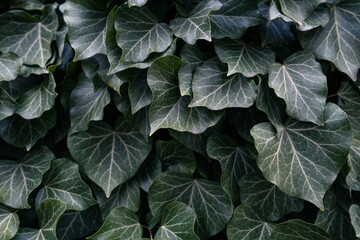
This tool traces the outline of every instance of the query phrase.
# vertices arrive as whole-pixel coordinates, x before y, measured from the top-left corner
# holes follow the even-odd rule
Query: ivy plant
[[[281,239],[352,240],[360,236],[360,0],[36,0],[10,0],[0,2],[0,240],[16,239],[75,240],[85,239],[104,240],[189,240],[222,239],[277,240]]]

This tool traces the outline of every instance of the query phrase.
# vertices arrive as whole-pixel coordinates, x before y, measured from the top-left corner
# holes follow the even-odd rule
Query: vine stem
[[[327,97],[327,99],[338,96],[338,93],[335,93],[330,95]]]

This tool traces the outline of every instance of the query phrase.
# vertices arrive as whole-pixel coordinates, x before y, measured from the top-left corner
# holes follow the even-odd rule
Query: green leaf
[[[350,216],[352,225],[356,232],[356,237],[360,237],[360,207],[358,205],[354,204],[350,206],[349,212],[350,210]]]
[[[185,173],[192,174],[195,172],[197,164],[194,153],[188,149],[180,143],[175,140],[165,142],[165,141],[160,140],[156,142],[155,149],[156,154],[158,158],[161,161],[164,171],[172,171]]]
[[[22,118],[16,114],[1,121],[0,122],[0,137],[8,143],[18,147],[26,147],[27,150],[30,150],[40,138],[44,137],[48,130],[55,126],[56,122],[56,110],[52,109],[47,111],[39,118],[28,120]]]
[[[195,6],[190,13],[188,18],[179,17],[174,19],[170,21],[170,27],[173,31],[175,36],[183,39],[187,44],[194,45],[198,39],[204,39],[211,42],[211,26],[210,22],[209,15],[212,11],[221,9],[222,3],[216,0],[204,0]]]
[[[155,218],[159,217],[168,204],[173,201],[179,201],[185,203],[193,208],[196,214],[197,218],[195,226],[195,231],[200,237],[205,239],[219,232],[225,228],[226,224],[231,218],[233,208],[230,199],[217,182],[210,181],[205,179],[194,179],[191,175],[177,172],[165,172],[158,175],[149,190],[149,205],[151,212]]]
[[[191,88],[192,82],[196,68],[201,64],[208,58],[205,52],[201,51],[201,49],[196,45],[189,45],[185,44],[180,53],[182,62],[178,70],[179,85],[181,97],[187,95],[192,96],[192,92]]]
[[[10,81],[15,79],[18,75],[20,71],[20,69],[22,65],[22,59],[20,58],[16,55],[12,53],[7,53],[9,54],[4,54],[0,55],[0,81]]]
[[[22,58],[23,64],[33,65],[37,65],[43,68],[45,67],[52,54],[50,44],[58,25],[57,16],[55,12],[56,4],[51,5],[47,5],[42,12],[44,14],[39,18],[21,10],[16,10],[5,12],[0,15],[0,51],[4,53],[13,52]]]
[[[41,229],[20,229],[16,236],[15,236],[14,240],[56,240],[56,225],[61,215],[65,212],[66,208],[66,204],[60,200],[52,199],[47,199],[42,202],[36,210],[36,213],[38,217]]]
[[[301,25],[303,21],[309,17],[318,5],[326,1],[327,0],[301,0],[295,1],[279,0],[282,12],[287,16],[295,21]]]
[[[19,218],[17,214],[11,211],[11,209],[1,204],[0,207],[0,239],[4,240],[8,240],[13,238],[17,232],[20,223]]]
[[[2,120],[8,117],[13,115],[18,107],[18,105],[15,100],[16,99],[12,98],[10,94],[4,89],[0,87],[0,120]]]
[[[302,24],[297,26],[297,28],[301,31],[308,31],[315,28],[320,26],[325,27],[326,25],[330,20],[330,12],[329,8],[324,6],[324,7],[320,5],[320,6],[316,8],[314,12],[306,19],[302,22]]]
[[[330,236],[324,229],[313,224],[308,223],[298,219],[294,219],[294,220],[287,221],[279,224],[273,229],[270,240],[288,239],[295,240],[301,240],[305,239],[310,240],[331,240]]]
[[[221,176],[221,184],[222,188],[226,191],[231,198],[232,202],[235,204],[239,202],[239,187],[238,182],[241,176],[252,172],[257,171],[256,161],[255,161],[244,147],[237,146],[237,145],[233,139],[226,135],[214,134],[208,138],[206,147],[208,156],[219,161],[220,162],[222,171]]]
[[[127,6],[118,7],[117,16],[115,20],[116,38],[118,46],[122,49],[122,55],[120,60],[126,62],[142,62],[148,57],[150,53],[155,52],[162,53],[172,44],[172,32],[168,24],[164,23],[159,23],[157,17],[146,7],[139,8],[137,7],[128,8]]]
[[[44,112],[47,111],[53,107],[55,103],[55,99],[57,94],[55,92],[55,86],[56,86],[54,78],[51,73],[43,77],[42,81],[38,84],[23,93],[17,101],[19,105],[16,111],[16,113],[25,119],[32,119],[41,117]]]
[[[265,20],[261,15],[258,9],[255,1],[251,0],[220,0],[223,4],[220,10],[214,12],[210,14],[209,18],[211,23],[211,34],[214,38],[218,39],[226,37],[233,39],[240,39],[249,27],[258,25],[264,22]]]
[[[106,20],[108,12],[106,4],[107,1],[87,0],[68,0],[63,4],[64,12],[64,19],[68,27],[68,34],[71,45],[75,50],[75,55],[74,60],[76,61],[85,59],[98,54],[106,54],[105,44],[106,30]]]
[[[222,40],[215,41],[215,49],[217,54],[222,63],[227,63],[228,67],[227,77],[235,73],[240,73],[247,77],[253,77],[259,74],[267,74],[271,64],[275,62],[275,54],[268,45],[264,48],[252,43],[246,43],[242,40],[237,40],[226,39]]]
[[[351,79],[355,81],[360,64],[360,56],[357,54],[360,50],[360,41],[359,37],[360,33],[360,29],[356,27],[360,22],[360,3],[356,0],[349,0],[345,2],[335,5],[331,9],[331,15],[330,20],[324,28],[321,27],[310,31],[299,33],[299,39],[302,45],[306,49],[310,49],[318,59],[324,59],[333,62],[339,70],[347,74]]]
[[[254,138],[256,148],[259,153],[257,163],[265,178],[272,183],[278,186],[280,190],[291,196],[300,198],[311,202],[321,209],[324,209],[323,202],[323,197],[336,178],[346,160],[351,144],[351,130],[345,113],[336,105],[329,103],[325,106],[324,115],[324,126],[322,127],[309,123],[302,122],[289,119],[285,124],[285,128],[278,137],[273,126],[269,123],[262,123],[257,125],[251,129],[251,134]]]
[[[49,171],[45,173],[42,182],[43,186],[38,193],[36,199],[36,203],[40,203],[44,199],[51,198],[61,200],[67,204],[67,210],[73,210],[82,211],[93,205],[97,203],[93,198],[90,188],[82,180],[79,173],[79,169],[77,164],[64,158],[61,159],[57,159],[52,161],[51,167]]]
[[[140,201],[140,192],[139,185],[137,180],[132,179],[123,183],[119,186],[114,189],[111,194],[110,197],[106,197],[103,191],[99,187],[94,187],[94,191],[96,198],[99,202],[99,206],[101,211],[101,215],[104,220],[109,214],[111,210],[117,207],[125,207],[131,211],[135,212],[139,209]]]
[[[29,208],[30,206],[27,202],[28,196],[34,189],[40,185],[42,179],[42,175],[50,168],[51,160],[55,158],[52,152],[45,147],[41,147],[26,154],[20,161],[6,160],[0,161],[0,177],[1,181],[0,188],[0,202],[1,202],[13,208]]]
[[[291,197],[279,190],[277,186],[269,182],[264,178],[260,172],[253,172],[255,173],[248,174],[242,177],[239,182],[240,192],[240,198],[242,203],[248,203],[253,205],[262,216],[264,216],[264,219],[271,221],[278,221],[286,215],[291,212],[300,212],[303,208],[304,205],[302,200]]]
[[[87,176],[104,190],[106,197],[110,197],[112,190],[132,177],[150,152],[151,146],[145,139],[141,133],[133,129],[132,125],[122,118],[118,118],[116,125],[114,129],[104,122],[96,122],[92,123],[87,131],[78,133],[68,137],[68,147],[71,154],[85,172]]]
[[[270,235],[276,224],[264,221],[262,216],[258,213],[257,208],[249,204],[243,204],[235,209],[234,214],[232,219],[229,223],[227,227],[227,235],[230,240],[236,240],[253,239],[266,240],[270,239]]]
[[[154,239],[157,240],[163,239],[178,240],[184,239],[189,240],[199,240],[199,237],[195,234],[194,229],[196,215],[194,210],[185,204],[180,202],[173,202],[169,204],[164,210],[162,214],[161,225],[157,231]]]
[[[192,86],[193,98],[189,106],[192,107],[206,107],[212,110],[219,110],[231,107],[244,107],[242,108],[250,107],[254,102],[256,98],[256,87],[255,82],[251,79],[246,79],[240,74],[233,75],[229,77],[226,76],[227,69],[225,65],[220,62],[217,58],[212,58],[197,68],[193,79]]]
[[[124,207],[117,207],[111,211],[101,228],[93,235],[86,239],[107,240],[137,240],[141,238],[143,230],[138,218],[136,214],[130,210]]]
[[[360,160],[359,162],[360,156],[360,135],[356,133],[353,133],[353,138],[352,143],[349,154],[348,154],[347,158],[347,162],[349,166],[350,169],[346,177],[346,182],[350,188],[352,190],[359,191],[360,189],[360,181],[359,183],[360,177]]]
[[[286,114],[285,115],[285,110],[286,106],[284,100],[281,99],[277,97],[273,89],[271,89],[268,85],[268,80],[263,78],[258,86],[258,95],[256,101],[256,107],[260,110],[267,114],[267,116],[270,122],[274,125],[277,130],[278,133],[280,134],[284,127],[284,125],[283,120]]]
[[[322,116],[325,106],[327,91],[327,81],[326,76],[322,73],[321,66],[315,59],[312,53],[308,51],[299,51],[287,58],[283,64],[275,63],[272,65],[269,71],[269,86],[275,90],[276,95],[285,100],[286,104],[286,111],[288,115],[299,120],[312,122],[318,125],[323,125],[323,116]]]
[[[56,233],[58,240],[81,239],[83,239],[93,233],[101,227],[102,222],[100,212],[96,206],[92,206],[84,211],[66,211],[60,218],[56,228]]]
[[[27,10],[42,10],[44,7],[44,0],[16,0],[11,2],[11,8],[21,8]]]
[[[330,189],[325,196],[324,203],[324,211],[319,211],[316,219],[315,224],[321,227],[328,232],[332,239],[347,240],[355,240],[355,233],[353,229],[350,221],[349,214],[338,205],[335,195],[332,189]]]
[[[208,128],[215,125],[220,119],[222,115],[222,112],[214,112],[204,108],[189,108],[188,106],[191,100],[189,96],[180,96],[178,85],[177,71],[181,63],[180,59],[174,56],[168,56],[157,59],[148,70],[148,84],[152,92],[153,100],[149,112],[149,117],[151,129],[150,136],[158,129],[163,128],[170,128],[179,131],[188,131],[197,134],[204,132]]]
[[[149,0],[129,0],[128,3],[129,7],[135,6],[140,7],[144,6],[147,2]]]
[[[151,91],[147,84],[147,71],[145,70],[139,70],[135,75],[134,74],[132,79],[129,83],[129,85],[128,92],[131,105],[132,113],[133,114],[134,114],[142,108],[143,108],[151,104],[152,96]]]
[[[344,103],[339,106],[346,112],[352,128],[352,131],[358,134],[360,134],[360,110],[359,112],[360,104],[360,90],[354,84],[349,81],[343,81],[338,91],[338,95],[342,101]]]
[[[162,169],[161,163],[157,156],[154,154],[150,153],[146,160],[143,163],[140,167],[137,174],[137,178],[140,186],[143,191],[148,192],[150,187],[152,184],[156,176],[161,173]]]
[[[70,98],[70,114],[71,126],[69,132],[71,134],[81,131],[87,130],[90,121],[97,121],[103,119],[103,110],[106,105],[110,102],[110,96],[108,92],[106,87],[102,87],[95,91],[94,90],[94,86],[92,81],[83,74],[80,74],[77,85],[72,92]]]

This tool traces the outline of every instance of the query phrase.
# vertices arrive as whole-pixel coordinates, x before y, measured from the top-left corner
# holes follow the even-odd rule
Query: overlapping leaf
[[[360,182],[359,184],[360,176],[360,135],[356,133],[353,133],[353,138],[351,147],[347,158],[347,162],[350,168],[348,173],[346,177],[346,182],[350,188],[350,189],[358,191],[360,190]]]
[[[0,239],[7,240],[12,239],[15,235],[17,233],[18,229],[20,223],[18,215],[15,213],[11,212],[11,209],[1,204],[0,207]]]
[[[0,55],[0,81],[10,81],[16,78],[18,75],[19,74],[22,63],[22,59],[20,58],[16,55],[12,53],[10,53],[6,54]]]
[[[0,88],[0,120],[2,120],[14,114],[16,110],[18,107],[18,105],[14,98],[4,89],[2,88]]]
[[[356,232],[356,237],[360,237],[360,207],[357,205],[355,204],[351,206],[349,211],[350,211],[351,222]]]
[[[137,178],[139,183],[139,186],[146,192],[148,192],[150,187],[152,184],[156,176],[161,173],[162,169],[161,163],[157,156],[154,154],[150,153],[146,160],[143,163],[140,167],[137,174]]]

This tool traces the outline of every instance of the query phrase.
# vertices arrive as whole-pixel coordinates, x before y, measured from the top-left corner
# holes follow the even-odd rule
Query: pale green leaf
[[[179,91],[177,75],[177,71],[181,63],[180,59],[174,56],[168,56],[157,59],[151,66],[148,71],[148,84],[152,92],[153,100],[149,112],[149,117],[151,129],[150,136],[158,129],[163,128],[170,128],[181,132],[186,131],[198,134],[203,132],[208,128],[215,125],[220,119],[222,115],[221,111],[214,112],[202,107],[196,108],[189,108],[188,106],[191,100],[189,96],[181,96]]]
[[[354,204],[350,206],[349,212],[350,210],[350,216],[352,225],[356,232],[356,237],[360,238],[360,207],[358,205]]]
[[[256,98],[256,86],[254,80],[250,79],[246,79],[242,74],[236,74],[228,77],[226,65],[222,63],[216,58],[212,58],[197,68],[192,83],[193,98],[189,105],[191,107],[206,107],[212,110],[219,110],[231,107],[239,107],[246,108],[252,106]]]
[[[10,81],[15,79],[18,75],[19,74],[22,63],[22,59],[20,58],[16,55],[12,53],[7,53],[9,54],[4,54],[0,55],[0,81]]]
[[[200,240],[198,236],[194,233],[194,228],[196,216],[195,211],[184,203],[178,202],[175,201],[167,205],[162,214],[161,225],[155,236],[155,240],[167,239],[172,240]]]
[[[274,63],[269,70],[269,86],[275,90],[276,95],[285,100],[286,104],[286,111],[288,115],[298,120],[312,122],[318,125],[322,125],[324,121],[322,116],[324,111],[327,93],[327,81],[326,77],[322,72],[320,64],[316,62],[312,53],[308,51],[300,51],[292,55],[285,60],[283,64],[278,63]]]
[[[117,207],[112,210],[106,219],[104,223],[100,229],[93,235],[86,239],[101,240],[137,240],[141,238],[143,230],[138,218],[136,214],[130,210],[124,207]]]
[[[231,75],[235,73],[240,73],[247,77],[253,77],[259,74],[266,75],[268,72],[271,64],[275,62],[275,53],[268,46],[263,48],[252,43],[246,43],[242,40],[237,40],[226,39],[222,40],[215,41],[215,49],[217,54],[219,58],[223,63],[227,63],[228,67],[227,76]]]
[[[8,117],[13,115],[18,107],[18,105],[14,98],[12,98],[8,92],[3,88],[0,87],[0,121]]]
[[[276,224],[268,222],[264,220],[261,214],[259,214],[257,208],[251,205],[247,204],[243,204],[235,209],[234,214],[232,219],[229,223],[227,227],[227,235],[229,240],[254,240],[252,239],[266,240],[270,239],[270,235]]]
[[[17,232],[20,223],[18,215],[15,213],[9,208],[1,204],[0,207],[0,239],[4,240],[8,240],[13,238]]]
[[[42,12],[44,14],[39,18],[21,10],[16,10],[10,11],[0,14],[0,50],[4,53],[13,52],[22,58],[23,64],[33,65],[37,65],[43,68],[45,67],[52,54],[50,44],[58,24],[57,16],[55,10],[56,5],[47,5]]]
[[[324,113],[324,126],[317,126],[311,123],[302,122],[290,119],[285,124],[285,128],[278,137],[273,126],[269,123],[262,123],[257,125],[251,129],[251,134],[254,138],[256,148],[259,153],[257,163],[265,178],[272,183],[278,186],[280,190],[291,196],[300,198],[311,202],[321,209],[324,209],[323,198],[326,192],[335,180],[345,161],[351,145],[351,129],[345,113],[335,104],[327,103]]]
[[[179,17],[174,19],[170,23],[170,27],[173,31],[176,36],[183,39],[187,44],[194,45],[198,39],[204,39],[211,42],[211,26],[210,22],[209,15],[212,11],[221,9],[222,3],[217,0],[204,0],[199,3],[194,7],[190,13],[188,18]]]
[[[74,134],[68,138],[68,146],[72,155],[88,176],[92,180],[104,190],[106,197],[110,197],[112,190],[129,179],[134,176],[141,164],[150,152],[151,146],[139,131],[133,130],[133,126],[120,117],[117,121],[115,129],[112,129],[106,122],[96,122],[92,123],[87,131]]]
[[[233,208],[230,199],[217,182],[211,181],[204,179],[194,179],[191,175],[177,172],[164,172],[157,176],[149,190],[149,205],[151,212],[155,218],[159,217],[168,204],[173,201],[179,201],[185,203],[194,209],[197,217],[195,227],[195,231],[200,237],[205,239],[219,232],[225,228],[226,224],[231,218]]]

